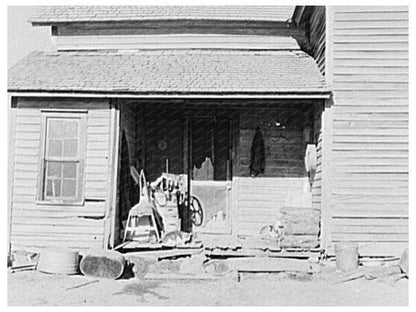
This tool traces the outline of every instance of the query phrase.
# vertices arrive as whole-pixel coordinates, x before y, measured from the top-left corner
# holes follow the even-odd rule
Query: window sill
[[[38,205],[64,206],[84,206],[84,201],[53,201],[41,200],[37,200],[36,203]]]

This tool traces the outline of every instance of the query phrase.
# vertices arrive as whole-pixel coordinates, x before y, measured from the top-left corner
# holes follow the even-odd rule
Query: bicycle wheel
[[[191,202],[190,206],[192,223],[196,226],[201,226],[203,222],[203,210],[202,205],[200,201],[197,197],[193,196],[191,196]]]

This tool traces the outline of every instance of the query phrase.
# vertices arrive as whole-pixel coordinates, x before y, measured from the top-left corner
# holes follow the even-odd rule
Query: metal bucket
[[[60,274],[65,274],[69,275],[78,273],[79,261],[79,255],[78,251],[74,251],[66,249],[48,248],[41,251],[37,267],[39,271],[47,273]]]
[[[337,269],[341,271],[346,272],[354,271],[358,269],[358,260],[359,256],[358,251],[358,246],[356,243],[344,242],[335,244],[336,264]]]

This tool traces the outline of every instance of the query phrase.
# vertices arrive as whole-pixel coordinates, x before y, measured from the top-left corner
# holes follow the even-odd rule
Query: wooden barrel
[[[344,272],[348,272],[353,271],[358,269],[358,262],[359,258],[358,249],[358,245],[355,243],[344,242],[335,244],[336,264],[337,269]]]
[[[125,260],[124,256],[120,253],[115,251],[109,250],[92,250],[85,254],[82,258],[80,264],[80,271],[86,276],[94,277],[99,278],[116,279],[120,277],[124,270],[125,264]]]
[[[79,265],[79,255],[78,251],[68,250],[69,249],[48,248],[44,248],[40,253],[37,269],[42,272],[48,273],[61,274],[77,274]]]

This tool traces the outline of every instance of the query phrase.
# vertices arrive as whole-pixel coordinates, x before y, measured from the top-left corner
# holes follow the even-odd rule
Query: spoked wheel
[[[191,217],[192,223],[196,226],[201,226],[203,222],[203,210],[202,205],[200,201],[197,197],[193,196],[191,196],[190,208],[191,212]]]

